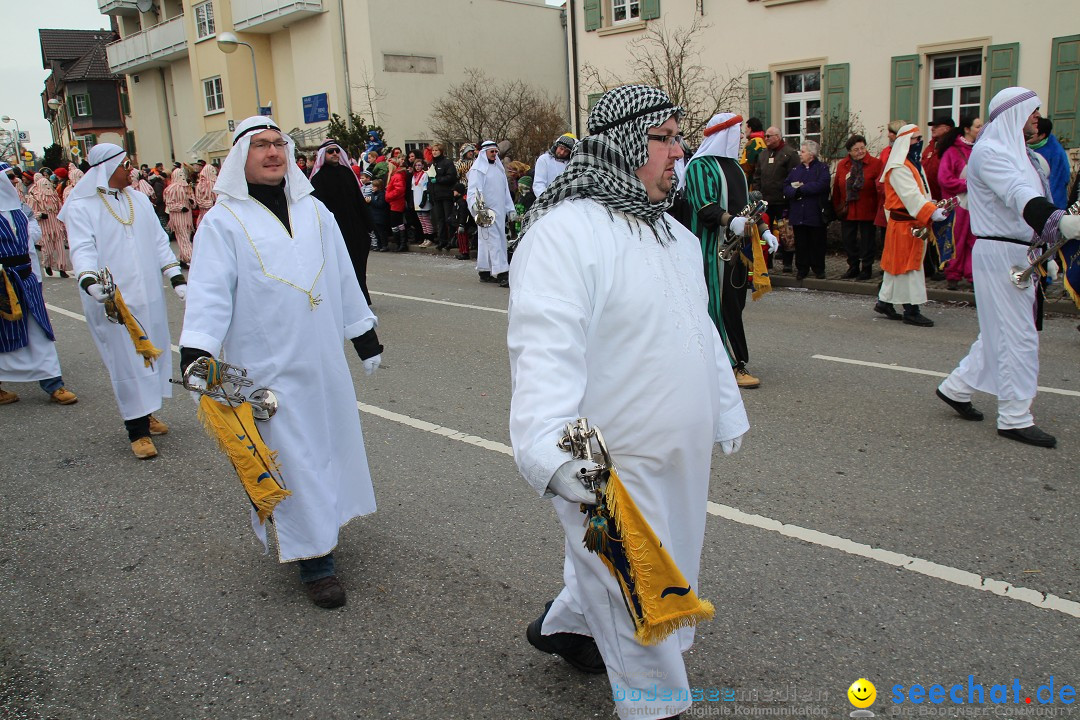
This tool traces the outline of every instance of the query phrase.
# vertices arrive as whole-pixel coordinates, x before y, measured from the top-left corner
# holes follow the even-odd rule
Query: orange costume
[[[922,175],[909,160],[905,159],[903,168],[895,168],[886,173],[885,192],[885,210],[889,213],[881,266],[883,270],[896,275],[922,269],[926,242],[913,236],[910,230],[927,227],[936,206],[930,199]],[[911,176],[920,195],[911,192],[910,183],[903,183],[908,177],[896,178],[901,189],[899,193],[894,184],[894,173],[905,173]]]

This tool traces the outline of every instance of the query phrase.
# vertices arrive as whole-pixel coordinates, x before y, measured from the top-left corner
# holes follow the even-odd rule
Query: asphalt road
[[[191,399],[177,395],[159,413],[173,430],[157,441],[161,457],[140,463],[131,456],[107,378],[82,317],[74,281],[45,280],[65,378],[81,401],[71,407],[50,406],[35,385],[10,385],[23,399],[0,413],[0,718],[584,718],[613,716],[606,678],[580,675],[525,643],[524,628],[560,588],[562,539],[553,511],[519,477],[508,451],[509,372],[505,344],[507,290],[479,283],[469,263],[415,254],[373,254],[369,276],[385,351],[383,366],[371,379],[351,359],[379,511],[344,528],[336,557],[350,599],[341,611],[319,610],[304,597],[294,569],[260,553],[234,473],[198,424]],[[840,717],[851,711],[846,688],[860,676],[877,684],[876,714],[931,712],[945,717],[984,711],[1014,719],[1038,710],[1063,716],[1062,687],[1080,684],[1080,583],[1078,579],[1080,342],[1074,319],[1050,318],[1042,335],[1040,384],[1047,388],[1035,401],[1036,421],[1060,440],[1057,450],[1034,449],[996,437],[993,397],[977,396],[988,422],[965,423],[933,395],[937,377],[903,369],[948,373],[978,333],[974,309],[931,304],[932,330],[893,323],[871,312],[871,298],[785,289],[747,307],[752,370],[764,384],[743,394],[753,428],[738,455],[715,458],[700,590],[718,607],[716,620],[702,625],[687,663],[692,685],[720,698],[695,705],[696,716],[740,715]],[[987,688],[1021,682],[1020,705],[893,705],[893,686],[965,684],[969,676]],[[169,294],[174,343],[179,336],[183,307]],[[1036,691],[1053,677],[1055,704],[1041,707]]]

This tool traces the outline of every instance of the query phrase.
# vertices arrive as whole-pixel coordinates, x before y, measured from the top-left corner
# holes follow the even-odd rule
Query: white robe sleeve
[[[324,229],[329,228],[327,239],[330,249],[334,254],[338,268],[340,301],[344,328],[344,339],[349,340],[360,336],[377,326],[377,318],[372,312],[365,299],[356,277],[352,262],[339,227],[331,212],[319,201],[318,208]]]
[[[154,237],[146,239],[155,243],[159,266],[167,279],[181,274],[179,263],[169,244],[169,238],[161,226],[154,209],[148,197],[143,193],[129,189],[125,191],[132,195],[133,202],[137,207],[136,212],[152,217],[153,222],[147,223],[154,228]]]
[[[1033,199],[1044,196],[1043,189],[1033,184],[1027,174],[1017,171],[1016,165],[1012,163],[1001,152],[987,152],[980,155],[976,171],[983,184],[993,192],[1017,216],[1022,217],[1025,206]],[[969,183],[971,172],[973,168],[969,168]]]
[[[181,347],[198,348],[218,357],[231,326],[237,290],[237,257],[232,242],[220,232],[220,226],[209,216],[199,226],[199,242],[195,243],[188,280],[188,290],[182,331],[179,343]]]
[[[742,398],[727,352],[715,324],[712,324],[713,344],[719,382],[719,395],[720,413],[716,421],[714,441],[719,442],[735,439],[745,434],[750,428]]]
[[[90,272],[96,275],[100,267],[94,226],[88,202],[76,200],[67,209],[64,222],[67,233],[70,257],[77,279],[85,272]]]
[[[547,160],[549,156],[546,152],[538,157],[534,165],[534,171],[533,180],[531,188],[535,196],[539,198],[550,182],[550,169]]]
[[[917,183],[908,166],[904,165],[893,170],[889,174],[887,179],[903,204],[908,213],[912,217],[917,217],[927,203],[933,201],[921,192]]]
[[[476,194],[483,182],[483,177],[478,171],[474,171],[475,165],[475,160],[467,174],[466,180],[467,186],[466,201],[469,212],[472,213],[476,200]]]

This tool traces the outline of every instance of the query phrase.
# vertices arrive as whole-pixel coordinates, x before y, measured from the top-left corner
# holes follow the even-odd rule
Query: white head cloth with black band
[[[273,120],[264,116],[254,116],[246,119],[237,125],[234,135],[232,148],[224,161],[216,183],[213,188],[215,193],[239,200],[249,199],[247,188],[246,163],[252,139],[257,134],[266,130],[275,130],[288,145],[280,153],[287,167],[285,178],[285,190],[290,203],[295,203],[313,192],[311,184],[293,160],[295,156],[295,143],[289,135],[283,132]]]
[[[598,101],[589,115],[588,124],[590,135],[578,143],[565,170],[548,187],[526,215],[522,225],[522,237],[532,224],[563,200],[575,198],[589,198],[603,205],[612,213],[616,211],[636,218],[650,225],[657,240],[662,242],[661,231],[667,239],[673,239],[664,222],[658,222],[673,203],[675,192],[674,183],[665,200],[652,204],[643,184],[636,174],[637,169],[646,164],[649,155],[647,133],[649,129],[658,127],[672,117],[680,120],[684,114],[683,108],[673,104],[667,94],[659,89],[642,85],[626,85],[609,91]]]
[[[61,221],[65,221],[66,211],[72,203],[85,198],[96,196],[99,188],[108,189],[110,177],[126,158],[126,151],[117,145],[108,143],[101,143],[91,148],[87,158],[90,168],[74,188],[64,204],[58,216]]]

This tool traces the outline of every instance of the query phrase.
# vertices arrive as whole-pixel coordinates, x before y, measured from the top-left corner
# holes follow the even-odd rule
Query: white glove
[[[101,285],[97,283],[93,283],[86,288],[86,293],[100,303],[105,303],[108,297]]]
[[[362,361],[364,371],[367,376],[373,375],[377,368],[379,368],[381,364],[381,354],[380,354]]]
[[[1075,239],[1080,238],[1080,215],[1066,215],[1061,217],[1059,224],[1059,231],[1066,239]]]
[[[187,289],[187,284],[181,284],[174,287],[174,291],[181,301],[186,301]]]
[[[578,468],[586,461],[580,460],[572,460],[565,463],[556,470],[548,485],[548,491],[572,503],[580,503],[595,505],[597,501],[595,495],[586,488],[582,482],[576,475]]]
[[[766,242],[770,253],[776,253],[779,247],[779,243],[777,239],[770,230],[766,230],[762,237]]]
[[[731,455],[737,452],[741,447],[743,435],[733,439],[720,441],[720,447],[724,455]]]
[[[436,169],[433,165],[428,168],[426,172],[426,176],[430,179],[435,179],[436,175]]]
[[[1058,263],[1053,258],[1047,261],[1046,267],[1047,275],[1052,283],[1058,279],[1060,269]]]
[[[515,222],[519,220],[519,216],[516,210],[511,210],[508,214],[508,218],[510,222]]]
[[[729,226],[729,229],[731,233],[737,236],[743,236],[748,220],[746,217],[740,216],[736,216],[731,219]]]
[[[944,211],[940,208],[936,208],[933,213],[931,217],[931,222],[943,222],[947,217]]]

